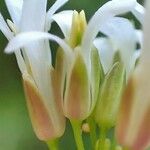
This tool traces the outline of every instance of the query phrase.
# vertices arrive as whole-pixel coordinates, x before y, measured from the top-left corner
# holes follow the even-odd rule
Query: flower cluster
[[[5,21],[0,13],[0,29],[9,41],[5,51],[7,53],[15,53],[19,68],[22,74],[24,88],[26,96],[27,105],[34,131],[39,139],[47,142],[51,149],[57,149],[56,140],[62,136],[66,127],[66,118],[70,120],[73,130],[78,150],[84,150],[84,146],[82,138],[82,131],[90,132],[91,136],[92,149],[101,150],[106,150],[111,149],[118,150],[122,149],[143,150],[150,146],[150,109],[149,92],[150,86],[148,79],[150,74],[149,65],[149,50],[150,46],[149,42],[150,10],[150,2],[147,0],[147,7],[145,16],[145,8],[139,4],[136,0],[110,0],[97,10],[88,23],[84,11],[79,12],[71,10],[67,10],[56,13],[59,8],[65,4],[68,0],[57,0],[47,12],[47,0],[5,0],[9,12],[12,20]],[[64,40],[50,33],[51,26],[52,22],[56,22],[64,35]],[[52,63],[51,49],[49,40],[57,42],[59,46],[58,48],[54,67]],[[123,15],[129,12],[137,18],[144,30],[136,29],[132,22]],[[112,128],[116,142],[115,142],[107,135]]]

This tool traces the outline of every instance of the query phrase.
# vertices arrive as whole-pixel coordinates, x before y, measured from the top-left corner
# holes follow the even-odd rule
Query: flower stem
[[[96,126],[95,122],[91,116],[90,118],[87,119],[89,120],[87,120],[89,124],[90,128],[90,136],[92,144],[92,149],[95,149],[96,141],[97,141],[96,130]]]
[[[100,133],[100,137],[99,146],[99,150],[105,150],[105,146],[107,144],[105,143],[107,131],[105,128],[101,128]]]
[[[117,148],[116,149],[117,145],[116,138],[115,137],[115,133],[113,133],[113,137],[111,143],[111,148],[112,150],[116,150]]]
[[[58,139],[53,139],[55,140],[51,140],[46,142],[49,149],[50,150],[59,150],[58,145]]]
[[[73,129],[74,137],[77,145],[77,149],[80,150],[84,150],[84,146],[82,136],[81,123],[80,121],[75,121],[71,120],[71,124]]]

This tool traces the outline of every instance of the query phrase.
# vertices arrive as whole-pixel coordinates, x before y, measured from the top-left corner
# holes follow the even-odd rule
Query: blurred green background
[[[21,75],[18,69],[14,55],[6,55],[3,51],[7,43],[6,39],[0,31],[0,150],[47,150],[47,146],[42,142],[39,141],[35,136],[32,130],[31,124],[28,115],[23,91],[22,86]],[[92,15],[106,0],[70,0],[62,9],[62,10],[67,9],[73,9],[80,10],[84,9],[88,18],[90,18]],[[61,145],[62,149],[67,150],[75,150],[75,148],[71,147],[74,143],[73,139],[71,138],[72,136],[71,130],[69,125],[66,130],[66,133],[63,138],[61,142]],[[5,0],[0,0],[0,12],[4,15],[5,19],[10,18],[7,11],[4,1]],[[51,6],[52,3],[54,3],[54,0],[48,0],[49,2],[48,6]],[[57,28],[55,30],[54,32],[57,32]],[[142,0],[141,1],[138,2],[142,2]],[[87,146],[88,148],[88,143]]]

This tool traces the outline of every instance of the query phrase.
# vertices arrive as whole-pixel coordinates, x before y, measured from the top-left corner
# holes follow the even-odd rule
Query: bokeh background
[[[0,31],[0,150],[47,150],[47,146],[36,138],[33,132],[28,114],[22,86],[21,75],[17,66],[15,57],[12,53],[12,55],[6,55],[3,51],[7,43],[6,39]],[[92,15],[104,2],[109,1],[107,0],[70,0],[62,9],[62,10],[67,9],[75,9],[79,11],[83,9],[86,13],[88,20]],[[71,146],[74,145],[74,140],[73,140],[70,126],[68,125],[66,132],[61,141],[61,146],[62,150],[75,150],[75,148]],[[4,0],[0,0],[0,11],[6,19],[10,17],[7,11]],[[56,0],[48,0],[48,6],[51,6],[54,2]],[[53,32],[57,34],[59,31],[57,27],[54,27],[54,28]],[[86,140],[87,142],[86,143],[87,149],[91,149],[88,145],[88,140]],[[138,2],[142,3],[142,0]],[[129,13],[129,17],[131,17],[130,15]],[[138,22],[137,25],[138,27]]]

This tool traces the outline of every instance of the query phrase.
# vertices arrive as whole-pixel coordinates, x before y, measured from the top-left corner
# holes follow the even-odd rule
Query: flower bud
[[[74,48],[80,45],[81,43],[82,37],[84,32],[87,25],[85,14],[83,10],[79,13],[76,11],[74,11],[73,15],[72,24],[70,36],[69,43],[72,48]]]
[[[71,63],[70,68],[67,73],[66,84],[65,96],[64,101],[64,110],[65,116],[72,120],[83,120],[88,116],[90,108],[90,84],[89,80],[87,67],[84,60],[83,56],[82,51],[78,46],[80,46],[83,33],[84,33],[84,29],[86,26],[86,20],[85,16],[84,11],[82,11],[79,13],[75,11],[74,11],[73,15],[71,31],[69,43],[72,48],[74,48],[74,58]]]
[[[148,90],[149,89],[146,85],[147,83],[142,80],[142,74],[139,74],[139,72],[136,72],[130,79],[123,95],[122,101],[119,114],[118,116],[118,120],[116,130],[116,135],[119,143],[124,146],[130,149],[135,150],[145,150],[149,144],[150,140],[150,129],[149,131],[150,123],[150,105],[145,103],[149,99]]]
[[[90,100],[90,86],[87,69],[81,53],[80,51],[76,50],[76,56],[73,64],[69,74],[68,73],[67,79],[65,95],[64,104],[64,110],[65,116],[69,118],[70,119],[84,120],[88,115],[89,113],[91,101]]]
[[[71,63],[70,67],[67,73],[66,84],[65,96],[64,103],[64,108],[65,116],[72,120],[80,120],[80,121],[85,119],[92,113],[96,103],[98,94],[99,92],[100,80],[101,80],[103,76],[103,72],[99,57],[98,50],[93,47],[91,51],[91,56],[89,60],[89,65],[91,66],[88,66],[85,60],[86,59],[84,55],[83,50],[81,47],[82,38],[84,31],[86,27],[86,20],[85,15],[83,10],[79,14],[75,11],[74,11],[71,30],[70,39],[69,43],[73,49],[74,53],[74,58]]]
[[[101,88],[97,104],[96,103],[95,116],[96,121],[100,127],[103,127],[107,129],[112,127],[115,125],[116,121],[116,119],[118,111],[120,105],[120,101],[122,92],[124,85],[124,81],[125,71],[122,64],[116,62],[110,71],[106,76],[102,85]]]
[[[63,99],[64,76],[64,69],[63,71],[64,63],[64,55],[62,50],[60,49],[57,53],[55,68],[56,69],[51,69],[50,74],[52,82],[52,90],[51,97],[54,101],[53,107],[55,112],[52,112],[51,109],[52,106],[49,105],[50,99],[45,99],[42,95],[35,83],[32,77],[28,74],[23,74],[23,81],[25,93],[26,95],[27,105],[33,128],[38,138],[41,140],[47,141],[52,140],[59,137],[64,133],[65,127],[65,118],[63,115],[62,105]]]

